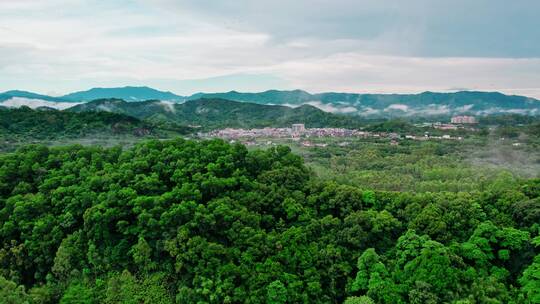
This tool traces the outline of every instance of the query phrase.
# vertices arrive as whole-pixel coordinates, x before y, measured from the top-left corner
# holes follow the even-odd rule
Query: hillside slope
[[[389,117],[419,115],[423,116],[464,114],[481,115],[511,113],[533,115],[540,115],[540,101],[529,97],[502,94],[497,92],[486,92],[464,91],[452,93],[444,93],[426,92],[418,94],[367,94],[345,93],[330,93],[310,94],[302,90],[288,91],[272,91],[257,93],[241,93],[233,91],[225,93],[198,94],[196,98],[221,98],[238,101],[265,104],[272,104],[295,105],[310,104],[332,112],[344,112],[366,116]]]
[[[72,105],[66,102],[76,103],[87,102],[99,99],[120,99],[130,102],[139,102],[149,100],[158,100],[177,103],[193,100],[203,99],[224,99],[233,101],[254,103],[266,105],[283,105],[290,106],[311,105],[328,112],[362,116],[370,118],[447,116],[466,114],[481,116],[495,114],[509,114],[540,115],[540,101],[529,97],[503,94],[498,92],[488,92],[466,91],[447,93],[425,92],[418,94],[366,94],[329,92],[313,94],[300,90],[285,91],[271,90],[255,93],[245,93],[234,91],[219,93],[199,93],[186,97],[146,87],[123,87],[119,88],[95,88],[85,91],[72,93],[58,98],[22,91],[10,91],[0,94],[0,103],[6,106],[15,107],[25,105],[33,108],[41,106],[47,106],[59,109],[64,109]]]
[[[21,145],[26,145],[30,143],[52,143],[60,141],[68,143],[82,143],[97,139],[111,139],[111,143],[115,145],[121,145],[124,139],[130,138],[135,141],[141,138],[150,137],[176,136],[192,132],[189,128],[171,124],[159,124],[143,121],[133,117],[121,114],[104,112],[84,112],[80,113],[63,111],[47,108],[41,108],[34,110],[27,107],[22,107],[18,109],[0,108],[0,151],[12,150]]]
[[[3,136],[26,136],[35,139],[43,139],[56,138],[64,136],[73,137],[99,133],[135,133],[138,131],[145,133],[150,133],[151,129],[151,125],[131,116],[113,113],[101,112],[96,112],[76,113],[43,108],[37,110],[24,107],[18,109],[0,109],[0,134]]]
[[[188,101],[181,104],[158,101],[128,102],[117,99],[104,99],[78,105],[68,110],[76,112],[93,111],[107,111],[129,115],[141,119],[156,121],[168,121],[186,125],[199,125],[208,129],[226,127],[248,128],[252,127],[281,126],[287,126],[293,123],[304,123],[309,127],[333,126],[338,127],[355,127],[359,122],[357,118],[328,113],[312,106],[304,105],[296,108],[292,108],[284,106],[268,105],[233,101],[221,99],[201,99]]]

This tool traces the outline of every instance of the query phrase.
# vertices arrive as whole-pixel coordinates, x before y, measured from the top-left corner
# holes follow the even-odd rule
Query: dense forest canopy
[[[47,139],[64,136],[71,137],[81,137],[87,135],[103,133],[128,133],[133,131],[138,128],[147,129],[149,132],[152,126],[130,116],[106,112],[84,113],[76,113],[45,108],[34,110],[27,107],[22,107],[17,109],[4,108],[0,108],[0,134],[5,137],[30,136],[35,139]]]
[[[485,188],[467,192],[436,191],[423,193],[375,191],[318,179],[289,148],[281,146],[249,152],[243,145],[231,145],[219,140],[197,142],[179,139],[170,141],[147,141],[129,149],[74,146],[50,148],[42,146],[28,146],[0,157],[0,298],[9,303],[369,303],[538,303],[540,299],[540,180],[501,175]]]
[[[27,105],[31,105],[34,101],[46,101],[59,102],[65,106],[69,102],[86,102],[101,99],[121,99],[131,102],[141,102],[151,100],[158,100],[176,103],[201,99],[217,99],[265,105],[315,105],[335,113],[345,113],[373,118],[386,118],[405,117],[411,119],[422,117],[448,116],[464,114],[482,116],[488,114],[499,114],[518,113],[536,116],[540,115],[540,101],[530,97],[511,95],[507,95],[497,92],[465,91],[451,92],[426,92],[415,94],[369,94],[328,92],[312,94],[302,90],[273,90],[251,93],[233,91],[216,93],[196,93],[190,96],[181,96],[170,92],[162,91],[147,87],[133,87],[129,86],[113,88],[94,88],[84,91],[75,92],[59,97],[53,97],[22,91],[11,91],[0,93],[0,103],[15,98],[24,98]]]
[[[27,107],[15,108],[0,108],[0,150],[12,150],[18,146],[34,142],[46,143],[52,141],[63,139],[69,139],[75,141],[81,141],[85,139],[97,137],[115,137],[118,143],[118,138],[131,137],[145,138],[150,137],[159,137],[192,133],[191,128],[170,123],[156,123],[140,120],[136,118],[122,114],[102,111],[98,112],[86,112],[78,113],[67,111],[61,111],[49,108],[31,109]]]
[[[356,128],[360,126],[362,121],[361,117],[341,115],[327,112],[310,105],[305,105],[293,108],[279,105],[266,105],[215,98],[209,99],[204,99],[191,100],[184,103],[177,103],[154,100],[150,100],[138,102],[130,102],[119,99],[101,99],[71,107],[68,111],[78,112],[97,111],[108,111],[132,116],[144,120],[164,122],[172,122],[185,125],[197,125],[205,130],[209,130],[229,127],[238,128],[287,127],[294,123],[304,123],[308,127],[341,127]]]

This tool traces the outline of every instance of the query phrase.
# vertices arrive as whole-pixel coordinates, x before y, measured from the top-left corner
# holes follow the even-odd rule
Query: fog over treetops
[[[303,105],[310,105],[327,112],[374,117],[427,116],[465,114],[481,115],[500,114],[507,114],[540,115],[540,101],[528,97],[502,94],[497,92],[486,92],[464,91],[449,93],[424,92],[419,94],[383,94],[325,93],[311,94],[301,90],[287,91],[271,90],[258,93],[244,93],[233,91],[222,93],[199,93],[188,96],[182,96],[169,92],[165,92],[146,87],[122,87],[120,88],[96,88],[85,91],[77,92],[58,97],[53,97],[22,91],[10,91],[0,94],[1,105],[9,107],[16,107],[24,105],[34,108],[41,106],[47,106],[60,109],[65,109],[80,103],[89,102],[98,99],[122,99],[129,102],[137,102],[149,100],[157,100],[174,104],[202,98],[210,99],[215,98],[227,100],[268,105],[282,105],[290,107],[297,107]]]

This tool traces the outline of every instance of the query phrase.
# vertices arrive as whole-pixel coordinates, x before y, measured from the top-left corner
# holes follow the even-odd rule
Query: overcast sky
[[[204,91],[259,91],[269,89],[302,89],[312,92],[332,91],[355,92],[395,92],[448,91],[464,89],[494,91],[540,97],[540,1],[532,0],[283,0],[0,0],[0,91],[20,89],[56,95],[92,87],[109,87],[129,85],[145,85],[182,94]]]

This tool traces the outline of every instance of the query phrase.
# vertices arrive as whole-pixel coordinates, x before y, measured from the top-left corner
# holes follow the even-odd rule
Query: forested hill
[[[538,236],[540,219],[540,180],[518,181],[502,176],[484,189],[467,193],[429,192],[423,194],[373,191],[316,180],[300,159],[284,147],[250,151],[240,145],[231,145],[219,140],[194,142],[179,139],[174,141],[149,141],[127,150],[77,146],[57,148],[30,146],[13,153],[0,155],[0,299],[5,303],[341,303],[539,303],[540,240]]]
[[[264,104],[278,104],[293,105],[312,104],[331,111],[377,117],[422,116],[468,114],[481,115],[512,113],[535,115],[540,115],[540,101],[529,97],[502,94],[497,92],[487,92],[465,91],[450,93],[425,92],[418,94],[374,94],[336,93],[332,92],[316,94],[311,94],[302,90],[286,91],[269,90],[264,92],[256,93],[244,93],[233,91],[224,93],[196,94],[193,98],[223,98],[231,100]]]
[[[143,119],[154,121],[170,121],[185,125],[199,125],[206,129],[229,127],[249,128],[254,127],[278,127],[289,126],[293,123],[304,123],[309,127],[348,127],[353,128],[359,125],[359,118],[329,113],[309,105],[305,105],[294,108],[284,106],[264,105],[220,99],[201,99],[189,101],[181,104],[161,101],[128,102],[117,99],[103,99],[71,107],[69,111],[79,112],[92,111],[107,111],[124,114]]]
[[[0,137],[4,142],[3,144],[18,142],[26,142],[72,138],[81,138],[94,136],[121,135],[144,136],[154,134],[159,131],[155,125],[145,122],[133,117],[121,114],[102,112],[90,112],[80,113],[61,111],[51,109],[43,108],[35,110],[25,107],[17,109],[0,108]]]
[[[254,93],[247,93],[234,91],[219,93],[197,93],[190,96],[181,96],[170,92],[162,91],[147,87],[121,87],[119,88],[95,88],[85,91],[72,93],[58,98],[22,91],[11,91],[0,94],[0,102],[15,106],[23,104],[33,108],[37,103],[63,109],[68,107],[74,102],[86,102],[98,99],[120,99],[132,102],[139,102],[147,100],[161,100],[167,102],[181,103],[188,100],[209,99],[222,99],[267,105],[285,105],[289,106],[312,105],[329,112],[363,116],[372,118],[419,117],[447,116],[462,114],[482,116],[494,114],[505,114],[540,115],[540,100],[523,96],[508,95],[497,92],[463,91],[447,93],[427,92],[416,94],[367,94],[330,92],[313,94],[300,90],[285,91],[279,90],[271,90]]]
[[[293,90],[289,91],[275,90],[268,90],[268,91],[252,93],[247,93],[235,91],[215,93],[201,93],[188,97],[188,99],[209,98],[220,98],[237,101],[258,103],[261,104],[288,104],[299,105],[307,102],[316,100],[314,95],[302,90]]]

